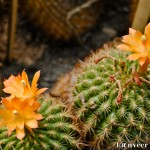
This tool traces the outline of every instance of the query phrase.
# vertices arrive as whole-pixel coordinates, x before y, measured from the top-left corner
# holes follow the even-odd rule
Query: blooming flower
[[[38,90],[37,86],[37,82],[40,76],[40,71],[36,72],[33,78],[31,86],[30,86],[29,82],[28,77],[25,71],[24,72],[23,70],[21,75],[15,76],[11,75],[8,79],[4,81],[4,89],[3,89],[5,93],[11,94],[10,99],[15,97],[19,98],[23,100],[26,99],[30,99],[31,104],[33,102],[35,97],[40,94],[44,92],[47,88],[43,88]]]
[[[16,131],[17,137],[18,139],[22,139],[25,135],[24,129],[25,127],[31,131],[32,131],[32,128],[36,128],[38,127],[38,123],[37,120],[41,120],[43,118],[41,114],[37,114],[35,111],[40,107],[40,104],[36,101],[31,105],[28,104],[28,100],[27,102],[26,100],[22,101],[21,102],[19,98],[14,98],[10,100],[3,98],[2,103],[4,107],[2,108],[0,108],[0,127],[5,126],[7,127],[8,131],[8,135],[12,135],[11,134],[15,129]]]
[[[23,70],[21,75],[15,76],[11,75],[8,79],[4,81],[4,92],[10,94],[10,96],[5,98],[2,98],[2,104],[0,107],[0,127],[6,126],[8,130],[8,135],[11,135],[14,130],[16,130],[16,134],[18,139],[20,139],[24,138],[25,134],[24,128],[27,128],[31,133],[33,128],[38,128],[38,123],[37,121],[42,119],[44,117],[40,114],[36,113],[37,109],[40,107],[40,103],[37,102],[37,96],[46,90],[47,88],[38,89],[37,86],[37,82],[40,76],[40,71],[36,72],[33,78],[31,86],[29,83],[28,78],[28,77],[25,71],[24,72]]]
[[[127,35],[123,36],[123,40],[121,40],[125,43],[124,44],[120,44],[118,47],[119,49],[132,52],[134,53],[130,55],[127,59],[132,60],[138,60],[142,70],[142,68],[144,69],[145,67],[145,70],[150,62],[150,22],[145,28],[144,34],[143,34],[139,31],[137,31],[131,28],[129,30],[129,35]]]

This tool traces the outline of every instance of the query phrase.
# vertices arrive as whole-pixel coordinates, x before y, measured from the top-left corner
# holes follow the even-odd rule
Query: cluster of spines
[[[69,112],[67,110],[63,103],[60,103],[57,99],[53,98],[42,98],[41,100],[40,98],[41,106],[41,107],[38,112],[44,116],[43,120],[39,121],[39,126],[38,128],[33,130],[33,132],[27,131],[25,132],[27,133],[24,139],[20,141],[16,138],[15,133],[8,137],[6,128],[1,128],[0,131],[0,148],[4,150],[9,150],[13,149],[18,150],[38,150],[36,149],[47,150],[51,149],[58,150],[59,150],[80,149],[81,145],[79,138],[79,132],[78,126],[75,121],[74,116]]]

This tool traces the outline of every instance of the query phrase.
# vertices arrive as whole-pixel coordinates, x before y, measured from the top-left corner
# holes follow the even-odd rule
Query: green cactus
[[[39,128],[35,129],[34,128],[32,132],[26,130],[26,134],[25,138],[20,141],[20,140],[16,138],[16,136],[15,132],[10,136],[8,137],[6,128],[1,128],[0,131],[0,149],[7,150],[57,150],[61,150],[80,149],[81,145],[79,138],[79,131],[77,125],[76,125],[74,116],[67,110],[63,103],[60,103],[59,99],[47,97],[46,99],[45,97],[38,100],[41,102],[41,106],[39,110],[38,109],[38,113],[42,114],[44,118],[43,120],[39,121]]]
[[[85,60],[86,61],[81,63],[72,71],[70,79],[70,84],[72,87],[67,95],[71,95],[68,99],[77,116],[78,120],[82,122],[83,126],[82,125],[83,136],[89,145],[94,149],[113,149],[117,148],[117,144],[124,142],[129,143],[150,143],[150,66],[146,74],[138,74],[139,65],[138,63],[126,59],[129,54],[130,53],[121,51],[115,48],[113,49],[107,50],[100,50],[93,54]]]

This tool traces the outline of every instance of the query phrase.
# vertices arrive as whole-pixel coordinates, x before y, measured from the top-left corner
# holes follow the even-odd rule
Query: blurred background
[[[27,71],[30,79],[37,70],[41,70],[40,86],[51,88],[59,77],[70,71],[78,60],[82,60],[93,51],[100,47],[105,43],[128,33],[128,28],[132,26],[134,20],[136,23],[135,15],[137,10],[138,4],[140,0],[0,0],[0,62],[1,62],[0,66],[1,80],[8,77],[12,74],[16,75],[24,69]],[[143,5],[142,8],[144,10]]]

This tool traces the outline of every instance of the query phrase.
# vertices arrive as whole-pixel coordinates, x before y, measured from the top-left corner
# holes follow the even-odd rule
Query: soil
[[[17,75],[20,71],[20,74],[24,68],[29,75],[30,81],[34,74],[37,70],[41,70],[41,77],[39,82],[39,86],[51,88],[54,84],[59,76],[61,76],[70,71],[78,60],[83,60],[85,56],[90,55],[91,51],[95,51],[99,47],[100,47],[105,43],[109,41],[118,36],[119,37],[127,33],[130,25],[129,20],[129,0],[123,1],[125,0],[119,0],[119,3],[117,3],[113,0],[106,3],[104,9],[97,22],[96,26],[84,34],[78,39],[73,39],[67,42],[55,40],[51,37],[47,38],[41,31],[30,24],[27,19],[20,16],[18,17],[17,34],[17,39],[15,44],[18,51],[23,51],[22,55],[16,54],[19,60],[15,60],[7,65],[3,63],[2,74],[2,78],[8,78],[12,74]],[[1,29],[1,38],[5,39],[3,44],[3,39],[1,45],[6,46],[6,33]],[[1,23],[7,26],[7,20]],[[37,53],[41,53],[38,55],[37,57]]]

